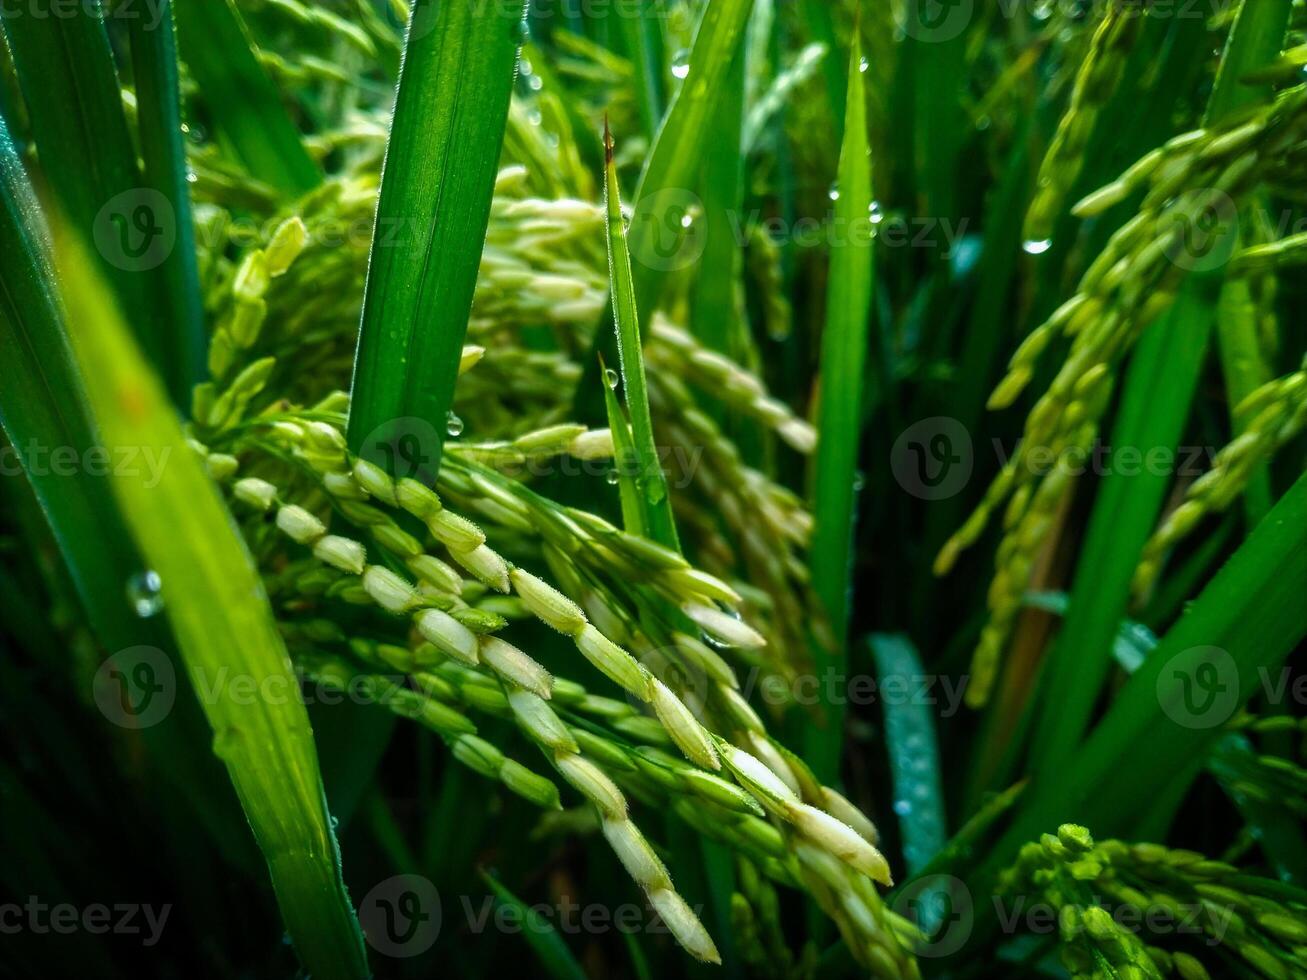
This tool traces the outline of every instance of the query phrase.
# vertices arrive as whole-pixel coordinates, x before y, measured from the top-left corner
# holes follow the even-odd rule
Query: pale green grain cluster
[[[1122,0],[1109,0],[1101,5],[1102,14],[1077,73],[1070,101],[1040,167],[1034,198],[1027,213],[1024,234],[1027,241],[1047,241],[1084,164],[1087,149],[1102,110],[1124,77],[1130,51],[1142,29],[1145,15],[1140,5]]]
[[[543,454],[524,452],[518,442],[527,431],[560,433],[570,422],[572,393],[583,376],[582,363],[608,297],[602,207],[568,195],[593,191],[532,122],[514,110],[506,152],[507,165],[500,171],[469,326],[469,339],[487,352],[459,384],[453,408],[466,443],[463,455],[530,481]],[[223,380],[257,356],[294,363],[296,370],[277,373],[277,393],[293,401],[312,401],[316,392],[348,384],[374,213],[384,127],[355,126],[359,156],[351,175],[332,179],[299,203],[291,219],[268,219],[269,232],[245,249],[234,263],[222,255],[245,230],[216,214],[205,238],[215,244],[206,260],[209,302],[221,324],[213,358]],[[745,463],[734,442],[706,412],[677,369],[650,372],[650,396],[656,430],[675,493],[678,516],[697,537],[704,566],[724,579],[743,574],[756,585],[743,591],[743,608],[768,640],[765,656],[753,661],[787,677],[803,668],[809,632],[824,630],[820,608],[808,593],[806,551],[813,521],[798,497]],[[661,314],[657,321],[668,337],[651,336],[647,355],[687,369],[685,378],[712,395],[726,394],[731,403],[800,451],[812,449],[812,426],[770,395],[755,373],[702,347]],[[546,352],[531,349],[523,334],[542,325],[552,331],[560,349]],[[285,252],[286,228],[294,228],[298,252],[265,276],[266,255]],[[595,435],[576,448],[588,474],[603,451]],[[377,233],[400,245],[408,228],[377,228]],[[230,342],[234,333],[255,338],[246,346]],[[219,394],[205,386],[202,397],[213,401]],[[196,417],[208,424],[207,405]]]
[[[753,373],[729,358],[704,346],[687,332],[672,324],[664,317],[656,315],[651,328],[652,343],[648,349],[649,362],[675,375],[687,378],[715,396],[738,413],[756,420],[772,430],[793,449],[806,455],[816,450],[817,431],[809,422],[796,416],[789,406],[768,395],[764,383]]]
[[[1096,844],[1084,828],[1065,824],[1058,831],[1022,848],[1017,863],[1001,877],[1000,892],[1007,900],[1046,901],[1057,909],[1063,961],[1073,977],[1097,980],[1113,977],[1158,978],[1168,976],[1197,980],[1224,973],[1223,961],[1211,952],[1218,944],[1256,975],[1281,980],[1301,976],[1306,968],[1307,908],[1286,897],[1276,883],[1239,872],[1238,868],[1194,852],[1168,849],[1157,844],[1129,844],[1113,839]]]
[[[344,450],[340,396],[328,396],[312,412],[298,413],[280,404],[206,436],[238,511],[271,516],[246,524],[255,554],[276,558],[274,535],[303,557],[268,578],[269,595],[285,612],[321,620],[333,600],[376,609],[393,627],[391,640],[356,637],[348,642],[323,626],[286,630],[307,674],[340,688],[353,682],[385,706],[441,734],[458,760],[539,806],[555,807],[554,785],[482,740],[471,717],[480,712],[509,720],[542,751],[561,779],[597,809],[604,836],[683,945],[702,960],[717,958],[712,940],[671,885],[671,878],[630,818],[627,793],[668,806],[699,831],[737,847],[775,880],[806,889],[839,927],[860,960],[881,977],[914,977],[910,927],[885,909],[872,881],[889,884],[889,866],[876,848],[876,828],[839,794],[819,784],[801,762],[768,736],[762,721],[740,695],[735,673],[715,648],[761,649],[766,639],[728,611],[741,598],[729,584],[691,566],[678,554],[530,492],[522,484],[473,461],[478,451],[451,444],[435,490],[412,480],[397,480]],[[505,636],[512,623],[499,610],[534,618],[572,639],[581,658],[625,693],[626,702],[597,697],[572,680],[556,678]],[[504,557],[483,526],[517,549],[538,554],[562,589]],[[565,450],[589,432],[564,427],[518,438],[528,449]],[[397,690],[380,671],[400,671],[413,682]],[[667,612],[637,617],[637,605]]]
[[[1307,367],[1299,371],[1268,383],[1255,391],[1235,408],[1235,416],[1243,425],[1242,432],[1216,454],[1211,469],[1188,487],[1183,502],[1167,515],[1146,546],[1140,561],[1133,584],[1136,594],[1144,594],[1151,588],[1169,551],[1197,530],[1206,517],[1224,512],[1242,493],[1255,469],[1307,428]]]
[[[1059,337],[1069,340],[1067,355],[1047,390],[1038,398],[1028,416],[1021,442],[988,489],[976,511],[945,545],[936,560],[936,574],[947,574],[961,551],[979,539],[993,514],[1003,508],[1004,535],[996,556],[996,573],[989,592],[990,618],[978,643],[967,699],[974,707],[986,703],[1023,596],[1077,469],[1082,469],[1112,395],[1115,367],[1147,328],[1173,301],[1180,282],[1192,271],[1223,267],[1233,254],[1238,208],[1264,179],[1270,178],[1307,133],[1307,88],[1300,86],[1281,93],[1273,103],[1225,126],[1183,134],[1143,158],[1112,184],[1083,200],[1075,210],[1082,216],[1096,214],[1138,191],[1144,194],[1138,213],[1118,229],[1082,277],[1076,294],[1030,334],[1011,358],[1008,373],[989,399],[992,410],[1011,406],[1034,376],[1041,355]]]

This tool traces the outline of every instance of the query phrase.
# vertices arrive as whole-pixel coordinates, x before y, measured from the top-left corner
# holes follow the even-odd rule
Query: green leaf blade
[[[416,3],[410,21],[379,199],[354,376],[348,436],[353,451],[380,464],[394,465],[393,444],[406,437],[418,436],[422,474],[432,477],[439,462],[484,241],[520,45],[525,3]]]
[[[145,186],[161,195],[170,207],[175,231],[173,244],[154,275],[153,283],[165,324],[162,333],[162,368],[173,403],[184,408],[190,405],[192,387],[204,378],[206,343],[202,290],[200,284],[181,113],[176,44],[171,0],[162,0],[157,9],[157,25],[139,17],[128,21],[138,111],[137,115]]]
[[[233,0],[179,0],[175,9],[178,35],[182,57],[195,79],[217,127],[252,176],[292,196],[307,193],[319,185],[324,176],[306,149],[299,133],[283,105],[280,92],[256,57],[254,45]]]
[[[254,565],[201,459],[190,447],[158,381],[141,361],[75,242],[70,238],[57,249],[72,339],[97,427],[107,445],[149,447],[169,461],[153,478],[138,469],[115,472],[110,485],[134,538],[152,570],[159,575],[169,620],[188,672],[214,732],[214,751],[224,762],[268,867],[287,928],[306,971],[323,978],[361,978],[369,975],[359,926],[345,889],[306,708],[298,693],[298,683]],[[249,679],[258,691],[273,692],[251,701],[230,684],[214,683],[229,675]]]
[[[811,552],[813,588],[828,616],[836,649],[825,649],[817,643],[816,662],[818,673],[841,666],[849,623],[849,598],[858,459],[861,439],[861,408],[873,291],[872,182],[864,76],[861,70],[861,45],[856,39],[850,64],[846,122],[838,176],[839,197],[835,208],[835,227],[840,230],[839,241],[832,244],[825,329],[822,337],[820,394],[817,417],[819,438],[814,468],[814,534]],[[838,705],[827,705],[827,726],[808,730],[809,760],[821,778],[832,779],[836,773],[842,738],[842,711]]]
[[[614,160],[612,135],[605,127],[606,164],[605,197],[607,216],[607,238],[612,304],[615,316],[623,387],[631,420],[632,440],[637,470],[635,484],[644,512],[644,523],[650,539],[678,551],[679,546],[668,487],[655,439],[649,406],[647,382],[632,265]]]

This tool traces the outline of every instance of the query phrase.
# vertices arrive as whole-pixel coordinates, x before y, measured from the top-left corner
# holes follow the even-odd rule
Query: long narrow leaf
[[[675,525],[667,483],[656,445],[650,412],[639,319],[627,235],[617,181],[612,134],[605,127],[606,167],[605,196],[607,212],[607,237],[612,303],[615,315],[623,389],[631,419],[632,439],[637,470],[635,480],[637,492],[644,509],[648,536],[659,543],[679,550]]]
[[[690,188],[697,185],[696,177],[715,133],[711,124],[714,110],[737,52],[741,49],[753,0],[708,0],[689,59],[687,76],[668,108],[635,193],[630,234],[630,251],[635,260],[634,279],[637,308],[649,318],[659,302],[661,287],[667,274],[683,262],[679,241],[670,251],[665,235],[679,235]]]
[[[113,455],[88,418],[82,383],[67,342],[64,311],[54,293],[48,234],[41,211],[0,119],[0,251],[6,258],[0,266],[0,361],[5,367],[5,383],[0,393],[0,427],[17,452],[93,632],[105,650],[116,651],[143,644],[167,651],[172,645],[159,619],[140,619],[130,604],[126,586],[145,566],[103,482]],[[182,699],[165,722],[143,730],[153,761],[188,800],[228,858],[239,859],[242,844],[228,819],[236,814],[234,802],[214,781],[202,719],[192,702]],[[59,466],[52,465],[56,451],[60,456]]]
[[[609,428],[613,436],[615,470],[617,474],[624,529],[631,533],[649,537],[649,531],[645,515],[645,510],[634,475],[638,472],[637,457],[628,419],[608,381],[608,368],[603,368],[605,384],[605,399]]]
[[[1301,611],[1302,596],[1307,593],[1307,479],[1305,475],[1294,485],[1202,593],[1126,685],[1108,714],[1082,746],[1032,786],[1017,818],[999,842],[987,851],[985,864],[969,877],[975,894],[980,894],[1023,844],[1065,821],[1078,822],[1104,837],[1127,830],[1139,802],[1156,791],[1157,773],[1179,773],[1213,746],[1222,733],[1221,724],[1257,691],[1264,671],[1274,671],[1307,633],[1307,621]],[[1147,765],[1137,756],[1146,749]]]
[[[0,246],[5,258],[0,274],[0,356],[5,366],[4,398],[0,398],[0,425],[13,446],[69,447],[83,457],[98,442],[86,415],[81,387],[64,338],[59,305],[50,290],[52,278],[44,220],[4,124],[0,119]],[[132,618],[123,596],[124,583],[141,565],[102,485],[82,466],[69,475],[56,475],[51,467],[28,465],[27,475],[60,545],[77,591],[98,634],[108,643],[133,636]]]
[[[174,240],[154,275],[156,303],[166,322],[161,337],[164,347],[161,368],[174,404],[189,408],[191,388],[203,378],[205,355],[203,295],[200,286],[182,126],[177,59],[171,0],[161,0],[155,11],[157,24],[140,17],[129,20],[129,28],[144,186],[161,195],[170,207]]]
[[[1065,625],[1045,668],[1047,673],[1040,697],[1041,712],[1032,743],[1032,770],[1037,773],[1059,767],[1084,735],[1111,665],[1112,642],[1125,615],[1138,559],[1154,527],[1170,481],[1167,473],[1155,467],[1113,467],[1100,490],[1075,578]],[[1144,335],[1129,367],[1122,403],[1110,444],[1117,447],[1178,446],[1197,384],[1213,320],[1214,291],[1186,289],[1169,312]]]
[[[265,858],[289,934],[307,971],[317,978],[352,978],[368,976],[361,934],[341,876],[339,854],[326,805],[311,729],[288,655],[253,564],[200,458],[190,449],[160,384],[139,357],[75,240],[68,237],[57,251],[72,341],[97,427],[108,445],[148,447],[168,461],[153,480],[142,471],[118,470],[109,484],[139,547],[161,582],[161,592],[186,668],[214,731],[214,752],[223,760]],[[220,681],[230,674],[267,694],[250,702],[237,687]]]
[[[36,3],[2,19],[39,154],[39,162],[55,204],[86,243],[94,242],[100,273],[116,294],[140,343],[153,363],[162,367],[167,363],[166,322],[147,299],[147,288],[160,251],[168,246],[166,215],[142,187],[128,128],[101,4],[98,0],[63,11],[54,3]]]
[[[181,55],[195,80],[216,128],[253,177],[289,194],[304,194],[320,184],[323,174],[308,153],[295,126],[283,106],[281,94],[256,57],[254,45],[233,0],[177,0],[176,17]]]
[[[688,61],[686,77],[668,106],[635,192],[627,246],[631,256],[636,309],[647,319],[657,309],[666,275],[692,263],[697,257],[693,239],[697,178],[715,135],[712,116],[736,52],[742,48],[754,0],[707,0]],[[602,416],[596,372],[597,354],[613,343],[613,321],[610,315],[595,334],[592,355],[586,361],[586,372],[577,388],[574,415],[582,420]]]
[[[815,462],[812,585],[828,616],[836,649],[818,649],[818,676],[842,664],[849,621],[849,595],[858,456],[861,432],[861,402],[873,291],[872,182],[860,40],[855,39],[851,60],[844,139],[840,157],[835,225],[839,235],[833,242],[826,323],[822,339],[820,397],[818,412],[819,443]],[[810,728],[808,737],[809,759],[819,777],[834,779],[842,739],[841,706],[828,705],[827,726]]]
[[[745,52],[742,48],[736,55],[716,110],[714,128],[718,134],[718,146],[705,162],[702,182],[705,232],[705,247],[698,268],[690,326],[694,334],[709,347],[742,361],[746,361],[747,327],[741,322],[739,300],[739,275],[742,255],[735,224],[742,209],[744,156],[742,145],[743,116],[745,104]]]
[[[1245,76],[1273,59],[1283,47],[1292,7],[1290,0],[1270,0],[1254,5],[1245,3],[1228,38],[1209,118],[1217,118],[1271,95],[1271,86],[1249,84]],[[1236,436],[1243,433],[1243,420],[1233,417],[1235,407],[1256,388],[1270,380],[1271,372],[1262,355],[1255,314],[1248,284],[1239,278],[1225,283],[1221,294],[1217,336],[1223,374],[1226,382],[1229,407]],[[1268,466],[1262,464],[1250,474],[1245,495],[1245,507],[1250,524],[1256,524],[1269,509],[1272,501]]]
[[[1167,485],[1166,475],[1148,467],[1136,474],[1112,470],[1096,503],[1079,566],[1065,630],[1051,657],[1042,694],[1043,713],[1034,735],[1032,769],[1037,773],[1059,766],[1083,736],[1110,664],[1111,639],[1125,612],[1135,565],[1160,512]],[[1111,445],[1123,447],[1177,446],[1198,382],[1219,296],[1219,276],[1195,272],[1185,283],[1173,307],[1144,336],[1132,360]],[[1218,120],[1243,103],[1239,80],[1250,69],[1270,60],[1280,50],[1288,11],[1279,4],[1245,4],[1240,10],[1207,111],[1208,120]]]
[[[911,699],[904,702],[888,700],[885,704],[885,736],[893,775],[895,806],[903,839],[903,852],[909,871],[915,874],[928,864],[945,846],[946,827],[938,743],[930,708],[925,702]],[[869,640],[882,689],[896,681],[927,676],[918,652],[907,637],[874,633]]]
[[[491,874],[483,873],[481,877],[494,894],[498,903],[513,910],[518,918],[524,922],[524,936],[535,955],[542,973],[554,980],[585,980],[587,974],[551,922],[532,907],[521,900]]]
[[[423,475],[432,476],[438,466],[482,251],[524,25],[525,3],[457,3],[420,0],[412,8],[381,187],[355,368],[348,436],[352,450],[381,464],[395,466],[395,446],[407,440],[406,456]]]

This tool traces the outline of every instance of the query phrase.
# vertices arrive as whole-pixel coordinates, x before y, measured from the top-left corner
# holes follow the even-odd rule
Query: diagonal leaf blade
[[[676,550],[679,546],[667,483],[657,448],[651,419],[638,311],[625,223],[616,173],[613,137],[605,125],[606,170],[605,195],[607,214],[607,240],[612,303],[615,315],[622,381],[630,418],[636,473],[634,482],[637,496],[644,512],[643,528],[652,540]]]
[[[826,320],[822,341],[820,394],[817,413],[819,440],[814,464],[814,533],[812,547],[812,585],[828,616],[835,650],[817,644],[816,663],[819,677],[827,669],[837,669],[842,662],[849,623],[849,597],[858,456],[861,437],[861,406],[873,289],[872,180],[861,44],[856,35],[850,65],[844,139],[840,157],[834,226],[842,231],[832,249]],[[842,712],[838,705],[828,705],[827,725],[808,730],[809,761],[821,778],[834,779],[842,738]]]
[[[397,445],[405,445],[404,457],[424,476],[433,477],[439,461],[484,241],[525,18],[525,0],[508,3],[442,3],[420,0],[412,8],[382,180],[355,365],[348,438],[355,453],[394,468]]]
[[[129,20],[129,28],[144,186],[160,194],[170,207],[174,231],[174,241],[155,274],[153,283],[164,318],[162,368],[173,403],[186,409],[191,403],[191,388],[203,379],[206,345],[202,289],[200,285],[182,123],[176,45],[171,0],[161,0],[157,8],[157,24],[140,17]]]
[[[281,94],[256,57],[254,45],[233,0],[179,0],[176,6],[176,23],[182,57],[195,79],[217,128],[251,175],[290,195],[305,194],[322,182],[322,172],[310,156],[296,128],[283,106]]]
[[[125,114],[101,3],[97,0],[66,11],[54,4],[39,1],[2,19],[38,151],[40,168],[54,204],[88,244],[94,241],[101,276],[113,290],[149,360],[165,371],[171,359],[169,325],[149,300],[155,257],[150,245],[161,247],[168,242],[153,229],[164,229],[158,207],[142,186]],[[150,221],[146,238],[138,238],[134,220]]]
[[[116,471],[110,485],[136,543],[160,581],[169,619],[190,677],[214,732],[214,752],[223,760],[267,864],[289,933],[306,970],[316,977],[360,978],[368,975],[361,933],[341,876],[338,848],[327,809],[312,733],[289,658],[254,565],[201,459],[191,449],[157,379],[142,361],[73,238],[62,239],[56,252],[73,347],[97,427],[107,444],[150,447],[169,461],[153,478],[135,469]],[[274,692],[253,701],[214,679],[230,675],[248,678],[259,691]]]

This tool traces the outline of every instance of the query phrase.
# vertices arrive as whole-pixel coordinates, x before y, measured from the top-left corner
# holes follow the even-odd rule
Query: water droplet
[[[853,483],[853,489],[855,493],[860,493],[865,489],[866,481],[865,474],[860,470],[855,472]]]
[[[909,816],[912,812],[912,805],[909,801],[903,800],[898,800],[893,805],[894,811],[900,816]]]
[[[543,121],[543,116],[540,110],[536,109],[531,109],[528,114],[528,120],[532,126],[538,127],[542,125]]]
[[[688,49],[682,49],[674,55],[671,67],[671,73],[675,78],[683,80],[688,77],[690,70],[690,53]]]
[[[1022,247],[1025,252],[1031,255],[1041,255],[1048,251],[1052,245],[1051,239],[1032,239],[1024,242]]]
[[[869,69],[870,64],[868,59],[865,55],[860,59],[859,68],[859,73],[866,73]]]
[[[620,476],[616,468],[608,471],[606,478],[608,485],[617,485],[620,480]]]
[[[186,175],[186,179],[188,183],[196,183],[198,179],[197,174],[193,171],[187,171]]]
[[[539,75],[531,75],[527,81],[528,86],[532,91],[537,92],[541,91],[544,85],[543,80]]]
[[[730,649],[730,645],[705,631],[700,631],[700,636],[703,642],[713,648],[720,650],[725,650]]]
[[[1043,22],[1049,20],[1053,13],[1054,5],[1050,0],[1041,0],[1041,2],[1037,3],[1032,11],[1034,18],[1038,21]]]
[[[680,220],[681,227],[688,230],[694,225],[694,217],[689,213],[685,213]]]
[[[605,381],[608,386],[611,390],[616,390],[620,381],[619,373],[614,368],[607,368],[604,373]]]
[[[531,29],[528,21],[525,17],[517,22],[515,29],[515,36],[519,44],[525,44],[531,39]]]
[[[126,589],[128,601],[136,615],[142,618],[149,618],[157,614],[163,609],[162,584],[159,574],[152,570],[145,570],[134,575],[128,580]]]
[[[841,194],[838,183],[833,183],[828,192],[828,196],[831,201],[839,201]]]
[[[446,417],[446,432],[451,437],[458,437],[464,432],[464,421],[451,410]]]
[[[869,209],[869,216],[873,225],[879,225],[884,219],[884,213],[881,204],[877,201],[873,200]]]

